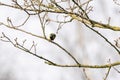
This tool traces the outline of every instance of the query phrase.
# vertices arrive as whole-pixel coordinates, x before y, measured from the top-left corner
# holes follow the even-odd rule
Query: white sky
[[[83,80],[84,78],[84,74],[82,74],[82,67],[81,69],[75,68],[62,68],[50,66],[46,64],[44,64],[44,61],[39,59],[20,50],[15,48],[9,43],[5,43],[0,41],[0,80],[51,80],[68,80],[79,79]],[[110,47],[106,42],[93,32],[86,28],[79,28],[80,24],[80,23],[73,21],[73,23],[67,24],[65,28],[62,28],[56,38],[55,41],[59,43],[65,48],[72,53],[79,59],[81,63],[83,63],[88,64],[86,63],[95,64],[100,64],[107,63],[107,62],[110,58],[112,62],[120,60],[118,55],[113,48]],[[3,26],[0,26],[0,36],[2,32],[3,32],[10,37],[12,38],[10,39],[14,39],[17,37],[21,42],[25,39],[27,39],[26,47],[27,45],[29,48],[29,45],[32,44],[33,39],[38,45],[37,50],[39,55],[45,56],[45,57],[57,62],[69,64],[74,62],[65,54],[66,53],[54,45],[52,44],[37,38],[15,31],[8,29]],[[120,14],[119,12],[120,10],[119,6],[115,5],[112,0],[93,0],[90,5],[93,6],[93,11],[89,15],[93,20],[100,21],[104,23],[107,23],[109,17],[111,17],[111,21],[110,24],[120,26],[119,18]],[[6,18],[9,17],[13,20],[14,24],[18,25],[20,23],[25,19],[26,15],[20,11],[16,11],[16,10],[0,6],[0,21],[5,22],[6,22]],[[36,21],[38,17],[32,17],[29,21],[25,26],[24,29],[25,29],[39,35],[40,34],[41,34],[39,25]],[[88,72],[88,76],[90,76],[91,80],[103,80],[103,78],[105,74],[105,69],[101,70],[101,69],[98,70],[94,69],[90,69],[86,72]],[[117,32],[109,30],[97,29],[99,31],[103,34],[114,44],[114,40],[120,36],[120,32]],[[109,76],[109,80],[118,80],[120,77],[118,73],[114,70],[112,70]],[[48,27],[46,33],[47,31],[47,37],[51,32],[55,32],[56,29],[54,24],[51,24],[52,29]],[[9,0],[0,0],[0,2],[4,2],[9,4]],[[6,75],[9,79],[5,79]],[[82,41],[78,41],[78,39],[81,40]],[[81,43],[78,44],[78,42],[82,42]],[[114,74],[111,73],[114,72]],[[81,45],[80,47],[79,44]],[[98,74],[100,75],[95,75]]]

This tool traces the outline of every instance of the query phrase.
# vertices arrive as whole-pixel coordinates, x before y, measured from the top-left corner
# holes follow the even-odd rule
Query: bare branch
[[[58,35],[59,30],[63,29],[66,23],[67,24],[73,22],[73,20],[75,20],[82,23],[84,25],[89,29],[94,32],[98,35],[105,40],[106,44],[107,42],[120,56],[120,49],[119,51],[120,45],[119,39],[117,39],[115,40],[115,44],[112,44],[109,39],[100,32],[95,29],[94,28],[94,27],[116,31],[120,31],[120,27],[118,26],[113,26],[110,24],[111,18],[111,16],[108,20],[108,23],[103,23],[99,21],[95,21],[95,20],[90,18],[88,15],[92,10],[93,6],[90,6],[90,2],[93,0],[87,0],[84,2],[83,2],[80,0],[46,0],[44,3],[44,0],[23,0],[23,1],[22,5],[18,0],[11,0],[12,2],[12,4],[8,4],[0,2],[0,6],[5,6],[13,9],[20,10],[27,14],[27,17],[25,17],[21,24],[15,25],[11,18],[12,17],[7,17],[7,23],[3,22],[0,22],[0,26],[3,27],[7,27],[5,28],[16,30],[39,39],[43,39],[45,41],[55,45],[57,47],[63,51],[64,51],[64,54],[66,54],[75,62],[71,64],[60,64],[50,60],[42,56],[38,55],[37,51],[37,47],[38,47],[35,41],[33,40],[32,40],[33,42],[27,47],[26,48],[26,44],[28,40],[29,39],[25,39],[22,41],[20,43],[18,37],[14,38],[16,39],[12,39],[8,36],[2,31],[2,35],[0,38],[1,41],[10,43],[15,47],[21,50],[38,58],[45,61],[45,63],[52,66],[61,67],[68,67],[79,68],[83,68],[83,73],[84,73],[87,80],[90,80],[90,75],[89,77],[86,70],[87,68],[100,69],[106,68],[108,69],[103,79],[106,80],[107,80],[108,76],[110,76],[110,71],[112,67],[119,73],[120,73],[120,71],[114,67],[120,65],[120,61],[118,61],[111,63],[110,59],[109,62],[110,63],[102,64],[96,64],[94,65],[86,63],[79,62],[79,60],[69,51],[58,43],[57,40],[56,36],[59,37]],[[38,19],[40,30],[42,33],[42,35],[38,35],[28,31],[29,30],[24,29],[25,24],[29,22],[29,19],[31,19],[31,16],[37,16],[38,18]],[[46,36],[49,35],[45,33],[47,33],[47,29],[48,27],[51,23],[55,23],[55,31],[50,33],[50,37]],[[113,0],[115,4],[119,5],[119,3],[117,0]],[[54,15],[53,17],[48,15]],[[62,5],[63,4],[65,5]]]
[[[111,65],[108,69],[108,70],[105,76],[104,80],[107,80],[107,78],[110,72],[111,68]],[[109,58],[109,63],[111,63],[110,60]]]
[[[88,76],[85,68],[83,68],[83,71],[87,80],[91,80],[90,79]]]
[[[113,67],[119,74],[120,72],[120,71],[114,67]]]
[[[15,40],[15,43],[8,37],[3,33],[2,33],[4,37],[5,38],[13,45],[17,48],[18,48],[28,53],[33,55],[34,56],[43,60],[51,63],[55,65],[57,65],[55,63],[43,57],[36,54],[32,52],[28,49],[26,48],[22,45],[18,43],[17,38],[13,40]]]

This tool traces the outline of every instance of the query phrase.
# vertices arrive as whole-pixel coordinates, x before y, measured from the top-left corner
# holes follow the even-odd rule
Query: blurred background
[[[44,61],[29,54],[25,52],[14,47],[12,44],[5,42],[0,41],[0,80],[79,80],[88,80],[85,73],[86,72],[89,79],[92,80],[103,80],[107,71],[107,69],[85,69],[84,73],[83,68],[64,68],[52,66],[45,64]],[[98,64],[107,64],[110,58],[111,62],[115,62],[120,60],[118,53],[103,39],[98,35],[94,32],[87,28],[81,23],[75,20],[67,25],[66,23],[58,33],[56,37],[55,42],[59,43],[59,44],[74,55],[80,63],[85,64],[89,64],[93,65]],[[0,35],[2,35],[2,31],[3,32],[9,37],[13,40],[17,37],[18,41],[21,42],[25,40],[26,40],[26,42],[25,46],[29,48],[33,41],[37,44],[37,54],[60,64],[74,64],[74,62],[66,53],[56,46],[46,41],[26,34],[21,32],[9,29],[4,26],[0,26]],[[120,26],[120,6],[116,5],[113,1],[114,0],[93,0],[89,5],[93,6],[93,11],[90,12],[89,15],[90,18],[96,21],[104,23],[108,23],[109,16],[111,19],[110,24],[113,25]],[[14,24],[14,25],[18,25],[22,23],[27,17],[27,14],[20,10],[16,10],[8,7],[0,6],[0,22],[4,22],[7,23],[6,20],[8,16],[12,20]],[[25,24],[23,28],[28,31],[34,33],[38,35],[41,35],[41,29],[40,24],[38,21],[38,17],[36,16],[31,16],[27,23]],[[105,36],[106,36],[108,40],[114,44],[115,44],[115,40],[120,37],[120,33],[119,31],[115,31],[104,29],[94,28],[97,30]],[[113,69],[112,68],[108,77],[108,80],[117,80],[120,78],[120,74],[115,70]],[[46,34],[48,37],[50,33],[55,33],[57,29],[56,24],[50,23],[49,26],[47,26],[46,30]],[[11,0],[0,0],[0,2],[3,2],[7,4],[11,4]],[[52,18],[54,18],[54,15],[50,14],[48,15]],[[119,66],[115,67],[119,70]]]

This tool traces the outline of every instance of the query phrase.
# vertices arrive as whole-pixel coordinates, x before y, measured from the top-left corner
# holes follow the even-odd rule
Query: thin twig
[[[36,57],[48,62],[53,64],[55,65],[57,64],[43,57],[36,54],[32,52],[28,49],[21,45],[17,42],[17,39],[15,39],[16,44],[15,42],[14,44],[12,40],[3,33],[2,33],[5,38],[11,43],[12,43],[12,45],[16,46],[15,47],[20,49],[24,51],[29,53],[30,54],[31,54]]]
[[[19,4],[17,1],[12,1],[23,10],[29,15],[30,15],[29,12],[20,5]]]
[[[107,78],[110,72],[111,68],[112,67],[109,67],[104,79],[105,80],[107,80]]]
[[[114,45],[104,36],[96,30],[92,28],[85,24],[84,25],[96,33],[100,36],[109,44],[117,51],[120,56],[120,52],[119,49],[117,49],[115,45]]]
[[[87,80],[91,80],[90,79],[88,76],[85,68],[83,68],[83,73],[84,73]]]
[[[40,22],[43,34],[43,35],[46,39],[45,28],[45,27],[43,23],[44,23],[44,20],[42,20],[40,15],[39,14],[38,12],[39,23]]]
[[[116,72],[117,71],[119,74],[120,72],[120,71],[113,66],[113,70],[114,68]]]

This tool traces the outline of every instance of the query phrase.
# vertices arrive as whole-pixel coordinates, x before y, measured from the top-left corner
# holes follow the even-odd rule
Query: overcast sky
[[[5,42],[0,41],[0,80],[52,80],[79,80],[77,79],[84,80],[85,76],[82,70],[84,70],[81,68],[62,68],[58,67],[50,66],[44,63],[44,61],[29,54],[25,52],[15,48],[12,44]],[[62,28],[54,41],[58,43],[70,52],[75,55],[80,62],[86,64],[102,64],[107,63],[107,62],[110,58],[112,62],[118,61],[119,57],[115,50],[107,43],[106,44],[105,40],[100,37],[95,33],[85,27],[80,27],[82,24],[76,21],[73,21],[72,23],[64,25],[67,27]],[[19,42],[21,42],[26,39],[26,47],[30,47],[31,46],[33,41],[38,44],[37,47],[37,54],[38,54],[58,63],[67,64],[73,63],[73,61],[65,54],[66,53],[56,46],[48,42],[28,35],[14,30],[9,29],[4,26],[0,26],[0,34],[1,36],[3,31],[8,37],[9,37],[13,40],[17,37]],[[111,19],[110,24],[113,25],[120,26],[120,20],[119,22],[120,16],[120,6],[115,5],[113,1],[114,0],[94,0],[89,4],[93,7],[93,11],[89,13],[90,18],[99,22],[106,23],[108,22],[109,16]],[[24,21],[27,16],[24,12],[6,7],[4,7],[0,6],[0,22],[6,22],[7,17],[11,18],[11,19],[15,25],[18,25]],[[40,24],[37,22],[38,18],[34,16],[33,15],[25,25],[24,28],[25,29],[36,34],[41,34],[41,30],[39,26]],[[89,77],[90,75],[91,80],[103,80],[104,74],[105,76],[106,70],[104,69],[97,69],[99,70],[94,69],[90,69],[88,70],[87,71]],[[106,30],[95,28],[99,31],[104,35],[114,44],[115,44],[114,40],[120,37],[120,32],[116,32],[111,30]],[[112,70],[108,78],[110,78],[107,80],[118,80],[120,77],[118,73],[114,70]],[[50,24],[47,29],[46,32],[47,36],[51,33],[55,33],[56,31],[56,25],[54,24]],[[0,0],[0,2],[10,3],[10,0]],[[48,16],[55,17],[52,14]],[[98,74],[100,75],[95,75]]]

